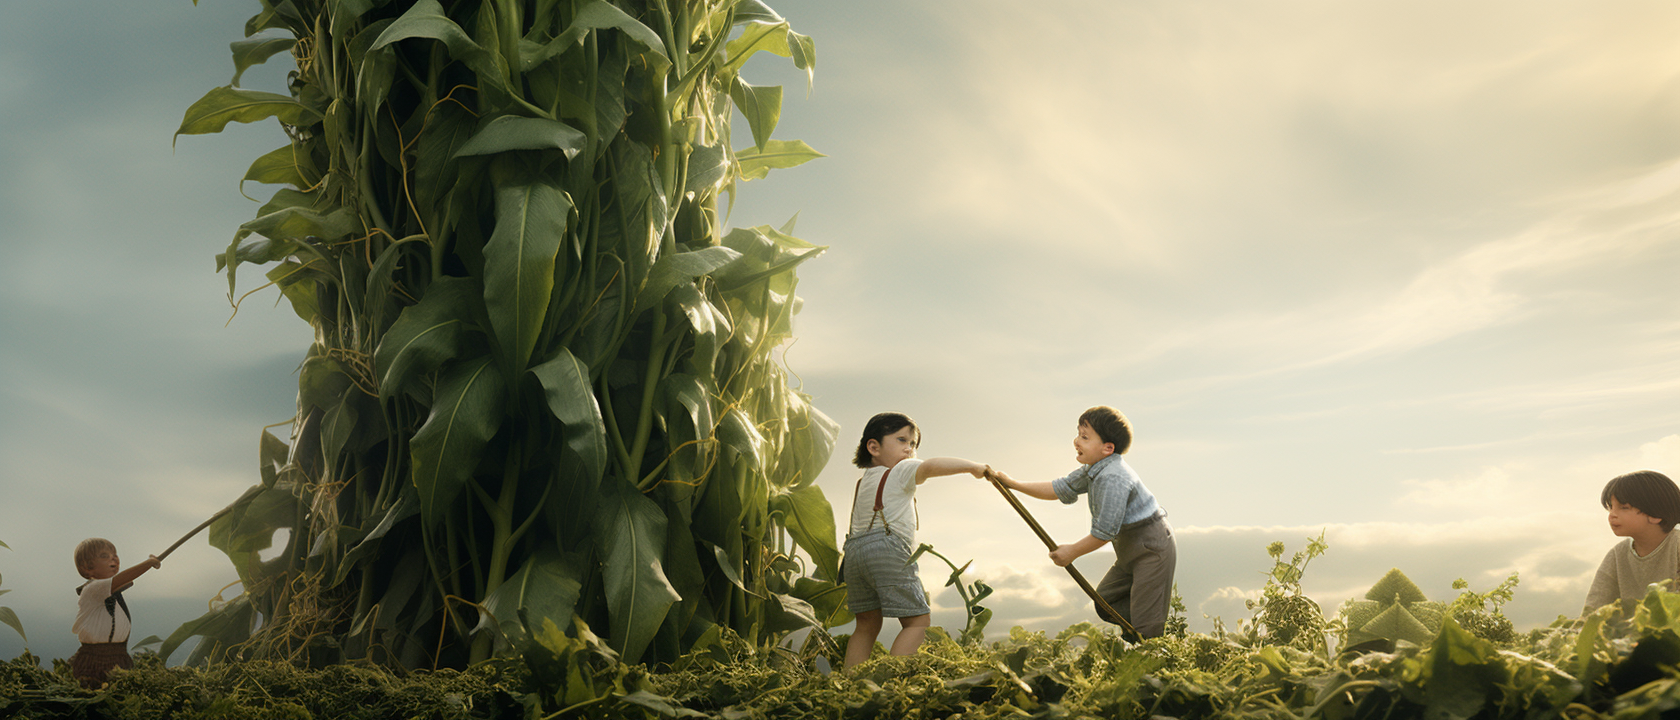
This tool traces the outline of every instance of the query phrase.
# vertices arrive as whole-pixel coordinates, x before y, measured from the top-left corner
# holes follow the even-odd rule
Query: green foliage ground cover
[[[1373,616],[1428,601],[1401,572],[1390,572],[1365,595],[1328,617],[1299,591],[1302,570],[1324,548],[1321,539],[1286,561],[1280,544],[1252,616],[1208,634],[1185,632],[1181,616],[1171,634],[1134,645],[1107,628],[1080,622],[1053,635],[1014,628],[1005,638],[985,644],[934,628],[922,650],[912,657],[877,656],[849,672],[837,671],[846,638],[816,632],[795,643],[759,644],[721,625],[713,626],[684,654],[669,663],[630,664],[578,618],[566,631],[547,621],[517,653],[454,670],[409,672],[361,663],[307,669],[277,662],[249,661],[171,668],[149,652],[99,692],[79,689],[62,660],[47,668],[28,653],[0,667],[0,718],[675,718],[1279,718],[1647,718],[1680,711],[1680,595],[1653,588],[1629,617],[1613,604],[1579,622],[1566,620],[1521,634],[1511,632],[1498,607],[1513,595],[1514,579],[1484,593],[1468,590],[1440,608],[1427,635],[1384,637],[1365,603],[1378,602]]]
[[[1105,629],[1082,622],[1053,636],[1014,629],[1007,638],[988,644],[961,644],[937,629],[921,652],[907,659],[882,655],[851,672],[824,672],[824,653],[760,648],[725,630],[674,663],[653,668],[619,663],[606,645],[553,633],[576,644],[533,648],[523,660],[495,659],[463,670],[398,674],[386,669],[345,664],[312,671],[274,662],[238,662],[199,667],[166,667],[153,655],[143,655],[134,671],[118,673],[108,688],[94,693],[77,688],[61,661],[50,671],[25,654],[0,668],[0,718],[533,718],[566,717],[617,718],[1057,718],[1413,718],[1641,718],[1680,708],[1680,675],[1672,665],[1680,656],[1680,596],[1652,593],[1622,637],[1611,638],[1598,616],[1581,629],[1546,627],[1505,645],[1478,638],[1450,619],[1426,647],[1401,642],[1390,651],[1325,656],[1294,645],[1244,646],[1237,638],[1194,633],[1131,644]]]

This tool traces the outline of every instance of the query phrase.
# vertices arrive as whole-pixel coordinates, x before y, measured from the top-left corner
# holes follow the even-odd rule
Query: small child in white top
[[[844,666],[849,668],[868,659],[883,624],[883,617],[897,617],[902,627],[889,652],[894,655],[912,655],[922,642],[930,622],[930,610],[916,563],[909,561],[916,546],[914,496],[918,486],[929,478],[966,473],[978,478],[985,476],[986,465],[957,458],[915,459],[921,436],[919,429],[909,417],[898,413],[875,414],[866,424],[853,463],[866,471],[856,486],[841,575],[848,589],[848,608],[857,616],[856,625],[848,643]]]
[[[1619,599],[1628,616],[1645,595],[1650,584],[1667,581],[1680,577],[1680,540],[1674,540],[1672,531],[1680,517],[1680,489],[1665,475],[1652,471],[1638,471],[1616,477],[1607,484],[1601,494],[1601,503],[1609,511],[1608,520],[1614,534],[1629,539],[1615,545],[1606,555],[1595,577],[1585,603],[1583,614],[1592,612]]]
[[[104,538],[90,538],[79,543],[74,552],[74,559],[79,573],[89,581],[78,587],[78,612],[72,628],[83,644],[70,658],[72,676],[88,689],[97,688],[105,683],[110,669],[131,669],[133,661],[126,650],[132,621],[122,594],[142,573],[161,566],[159,559],[155,556],[122,570],[115,545]]]

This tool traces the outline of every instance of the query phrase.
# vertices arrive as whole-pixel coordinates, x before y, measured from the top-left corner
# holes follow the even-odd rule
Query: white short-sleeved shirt
[[[900,461],[893,467],[882,490],[883,509],[880,517],[874,517],[874,528],[881,528],[883,519],[895,536],[902,538],[913,551],[917,546],[914,495],[918,486],[915,478],[921,459],[911,458]],[[878,466],[865,470],[855,492],[849,534],[856,534],[870,529],[877,488],[886,469]]]
[[[131,631],[131,621],[125,609],[112,598],[108,607],[107,602],[112,596],[111,578],[90,581],[82,586],[78,600],[78,612],[72,628],[82,643],[126,642]]]

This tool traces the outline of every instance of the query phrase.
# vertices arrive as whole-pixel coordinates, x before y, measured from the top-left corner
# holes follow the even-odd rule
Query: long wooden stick
[[[215,513],[162,552],[156,556],[160,561],[165,558],[188,540],[206,528],[215,521],[233,510],[240,503],[236,502]]]
[[[1059,546],[1049,535],[1011,491],[996,476],[988,467],[985,476],[1027,523],[1049,550],[1055,551]],[[1134,636],[1141,637],[1128,620],[1113,609],[1096,591],[1071,562],[1065,568],[1080,587],[1096,604],[1099,608],[1118,621],[1124,630]]]

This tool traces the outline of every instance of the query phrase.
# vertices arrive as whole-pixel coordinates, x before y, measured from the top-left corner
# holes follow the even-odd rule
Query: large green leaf
[[[782,483],[803,486],[814,482],[828,462],[838,439],[839,425],[813,406],[800,394],[791,394],[783,412],[789,426],[783,449],[783,456],[780,468],[783,472]]]
[[[604,29],[618,29],[628,38],[648,51],[647,57],[660,69],[669,65],[663,40],[654,31],[605,0],[588,0],[576,9],[571,25],[551,40],[540,44],[528,38],[520,43],[520,63],[523,70],[527,70],[562,53],[582,40],[590,31]]]
[[[314,272],[306,265],[288,260],[268,271],[265,276],[278,286],[298,317],[307,322],[314,322],[319,313],[319,300],[317,294],[319,273]]]
[[[189,664],[199,658],[208,658],[248,639],[255,626],[255,617],[247,595],[242,595],[221,606],[212,609],[205,614],[180,626],[163,642],[157,653],[165,662],[182,643],[194,636],[202,636],[202,640],[189,660]]]
[[[742,179],[760,179],[766,177],[771,169],[782,169],[794,167],[826,155],[815,150],[802,140],[767,140],[761,148],[751,148],[735,153]]]
[[[210,91],[187,110],[176,135],[208,134],[222,131],[229,122],[251,123],[272,117],[292,126],[304,126],[319,122],[322,118],[321,114],[289,96],[230,87],[219,87]]]
[[[486,123],[456,152],[457,156],[487,155],[506,151],[561,150],[568,159],[573,157],[583,148],[587,137],[581,132],[567,124],[556,120],[505,115],[494,118]]]
[[[418,304],[405,308],[381,340],[374,354],[375,371],[381,399],[393,397],[406,388],[417,375],[433,370],[462,352],[464,334],[473,314],[472,305],[478,303],[479,285],[467,278],[445,278],[431,284],[427,292]]]
[[[414,146],[414,188],[417,210],[430,226],[436,226],[444,214],[444,198],[458,186],[468,183],[462,190],[473,190],[472,177],[463,178],[455,172],[462,162],[456,158],[457,152],[476,131],[476,120],[469,110],[454,102],[441,103],[427,114],[423,130],[419,134]]]
[[[836,529],[832,507],[820,487],[813,483],[775,494],[770,501],[771,512],[778,514],[798,545],[810,555],[817,566],[817,577],[839,582],[839,550],[836,540]]]
[[[457,364],[442,375],[429,417],[412,439],[413,482],[420,493],[422,516],[428,526],[440,520],[462,489],[478,464],[482,450],[501,425],[504,400],[504,383],[491,358],[487,356]]]
[[[727,75],[734,75],[756,53],[763,51],[786,57],[792,57],[787,38],[789,27],[786,21],[772,23],[749,23],[739,36],[727,43],[726,50],[727,60],[722,72]]]
[[[593,495],[606,466],[608,453],[606,428],[600,408],[589,381],[588,368],[566,348],[560,348],[553,358],[531,370],[544,388],[544,397],[550,411],[562,424],[562,433],[568,448],[577,455],[584,467],[583,478],[587,481],[586,495]]]
[[[816,617],[828,629],[853,621],[854,616],[847,608],[847,593],[844,585],[837,582],[819,580],[808,577],[800,577],[795,581],[793,590],[790,594],[810,604]]]
[[[325,241],[334,241],[361,230],[360,221],[350,208],[335,208],[327,212],[301,207],[289,207],[256,218],[243,224],[241,230],[274,239],[291,239],[315,237]]]
[[[298,187],[304,187],[309,183],[304,179],[297,157],[297,149],[292,145],[288,144],[262,156],[252,163],[241,182],[249,181],[270,184],[288,184]]]
[[[12,609],[8,607],[0,607],[0,621],[10,626],[27,642],[27,636],[18,617]]]
[[[658,630],[670,606],[680,598],[666,577],[663,566],[666,537],[666,518],[657,504],[642,495],[625,481],[606,484],[596,528],[598,546],[604,548],[602,568],[613,645],[626,662],[637,662]]]
[[[737,108],[747,120],[757,149],[763,151],[779,121],[784,90],[779,86],[756,87],[737,78],[730,89],[730,95]]]
[[[414,38],[424,38],[440,41],[447,47],[450,57],[481,68],[489,53],[472,40],[465,30],[447,15],[437,0],[419,0],[375,39],[371,49],[377,50],[402,40]]]
[[[526,628],[540,629],[546,619],[559,627],[570,626],[586,572],[583,556],[576,553],[562,553],[548,547],[535,553],[511,576],[486,598],[483,604],[488,614],[482,615],[478,629],[489,629],[493,620],[500,640],[507,640],[514,644],[527,635]]]
[[[713,273],[727,267],[742,255],[737,251],[721,245],[688,252],[669,253],[661,256],[655,263],[646,282],[637,298],[636,307],[638,312],[657,306],[673,288],[682,283],[692,282],[695,278]]]
[[[356,69],[356,103],[365,111],[377,111],[384,103],[396,78],[397,69],[395,49],[389,46],[373,49],[373,44],[395,20],[383,19],[370,24],[359,32],[350,43],[350,58]]]
[[[251,66],[265,62],[275,54],[290,50],[296,43],[296,38],[270,36],[247,39],[233,42],[230,46],[236,71],[229,85],[238,86],[243,73]]]
[[[485,301],[499,346],[511,369],[517,373],[525,368],[541,333],[556,275],[556,260],[572,206],[565,192],[551,185],[538,183],[501,188],[496,191],[496,226],[484,250]]]
[[[246,587],[252,587],[265,571],[261,569],[259,553],[270,548],[277,530],[285,529],[291,532],[299,532],[295,525],[300,515],[299,498],[283,486],[269,487],[259,484],[251,487],[233,504],[233,509],[210,525],[208,539],[210,545],[224,552],[229,558]]]

